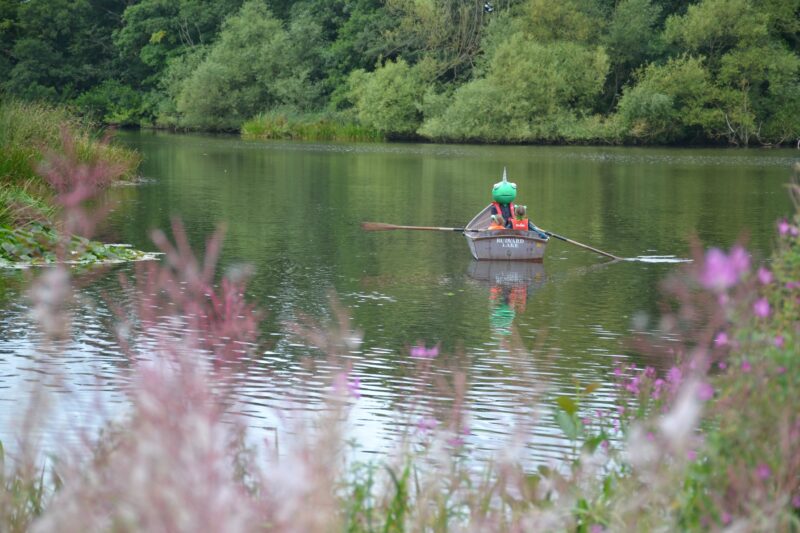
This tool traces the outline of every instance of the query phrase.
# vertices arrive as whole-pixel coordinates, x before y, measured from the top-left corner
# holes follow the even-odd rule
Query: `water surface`
[[[246,142],[233,137],[123,132],[118,140],[143,152],[143,184],[110,189],[105,198],[116,205],[101,233],[104,239],[154,251],[149,235],[153,228],[168,228],[172,216],[181,217],[197,249],[221,221],[227,226],[221,270],[247,263],[256,269],[247,295],[267,313],[263,326],[264,347],[237,373],[238,408],[256,431],[275,429],[274,406],[285,408],[269,383],[278,376],[290,381],[303,374],[302,359],[316,354],[286,334],[286,324],[301,317],[330,318],[329,294],[334,291],[363,335],[363,345],[346,353],[361,384],[362,397],[355,403],[350,429],[369,453],[387,450],[418,381],[409,348],[418,343],[441,347],[434,369],[447,380],[459,369],[468,377],[467,404],[471,415],[469,445],[477,456],[500,447],[532,391],[546,391],[545,406],[558,394],[574,394],[576,384],[602,383],[590,400],[592,407],[608,407],[611,371],[618,362],[667,366],[668,362],[642,360],[627,344],[634,324],[656,325],[660,281],[677,267],[670,260],[690,257],[691,238],[726,249],[744,235],[758,259],[771,253],[775,220],[791,211],[784,186],[798,151],[486,146],[277,142]],[[96,409],[97,396],[125,405],[117,389],[127,363],[109,330],[114,320],[107,301],[122,297],[116,276],[131,273],[132,266],[117,267],[80,292],[72,339],[59,347],[49,366],[62,377],[51,385],[60,400],[53,425],[66,434],[88,420],[109,415]],[[454,233],[418,232],[363,233],[358,224],[366,220],[410,225],[463,226],[490,201],[491,185],[500,179],[504,166],[518,186],[518,198],[539,226],[623,257],[650,257],[649,261],[607,263],[604,259],[560,241],[550,243],[543,265],[481,264],[471,260],[464,237]],[[19,410],[18,399],[35,378],[33,360],[41,354],[19,273],[0,273],[0,426],[5,440]],[[529,441],[532,458],[538,462],[562,456],[565,444],[546,407]],[[315,410],[319,393],[302,408]]]

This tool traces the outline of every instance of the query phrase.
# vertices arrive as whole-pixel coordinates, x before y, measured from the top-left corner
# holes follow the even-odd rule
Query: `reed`
[[[280,112],[263,113],[244,123],[241,127],[241,134],[244,139],[281,140],[337,141],[354,142],[381,142],[386,139],[380,132],[360,125],[341,116],[331,115],[286,113]]]

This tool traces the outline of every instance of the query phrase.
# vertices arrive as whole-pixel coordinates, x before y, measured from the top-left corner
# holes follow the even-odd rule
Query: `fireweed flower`
[[[723,331],[720,331],[716,336],[714,342],[714,346],[719,347],[725,346],[727,345],[729,341],[727,333]]]
[[[699,385],[698,390],[698,398],[702,401],[707,401],[711,399],[714,394],[714,390],[713,386],[708,383],[704,382]]]
[[[750,372],[752,368],[751,364],[747,360],[743,360],[741,364],[741,370],[746,373]]]
[[[766,285],[772,283],[773,279],[773,275],[770,270],[763,267],[760,267],[758,271],[758,278],[761,284]]]
[[[753,311],[755,315],[761,318],[765,318],[769,316],[771,310],[767,298],[762,297],[755,302],[753,306]]]
[[[756,469],[756,473],[760,480],[764,480],[768,479],[771,475],[771,470],[767,464],[761,462]]]
[[[427,433],[435,429],[438,425],[438,421],[431,417],[423,417],[417,422],[416,427],[420,433]]]
[[[357,399],[361,398],[360,387],[360,378],[356,377],[351,377],[348,372],[343,372],[336,375],[334,379],[333,386],[334,391],[342,396],[347,395]]]
[[[745,249],[740,246],[735,246],[727,256],[721,249],[713,248],[707,252],[702,272],[699,275],[699,282],[706,288],[718,292],[722,292],[735,285],[739,282],[743,274],[749,271],[750,263],[750,259]]]
[[[410,349],[410,355],[412,358],[427,359],[432,359],[436,358],[439,354],[439,349],[438,344],[428,349],[425,345],[421,344],[416,346],[415,346]]]
[[[783,348],[785,341],[784,337],[782,335],[778,335],[774,338],[773,342],[774,346],[778,348]]]
[[[783,236],[787,235],[789,232],[790,225],[786,219],[782,219],[778,224],[778,230],[780,235]]]

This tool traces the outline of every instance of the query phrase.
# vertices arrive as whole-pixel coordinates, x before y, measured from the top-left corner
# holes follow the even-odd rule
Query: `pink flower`
[[[746,360],[743,360],[741,364],[741,370],[746,373],[750,372],[752,368],[750,363]]]
[[[768,479],[771,475],[771,469],[764,463],[760,463],[756,469],[756,473],[759,479],[764,480]]]
[[[605,530],[603,526],[599,524],[593,524],[590,529],[590,533],[601,533]]]
[[[436,428],[438,424],[437,420],[431,417],[422,417],[417,423],[417,429],[422,433],[426,433]]]
[[[705,260],[702,271],[699,276],[699,281],[705,288],[719,292],[724,291],[738,283],[742,275],[749,270],[750,260],[745,249],[740,246],[735,246],[727,256],[722,250],[715,248],[710,249],[706,254]]]
[[[800,509],[800,495],[797,495],[792,498],[792,506],[797,509]]]
[[[726,512],[723,512],[721,516],[721,520],[724,525],[728,525],[732,521],[732,517],[730,513]]]
[[[786,371],[787,370],[786,367],[781,366],[776,369],[776,370],[778,374],[784,374]]]
[[[697,452],[694,450],[688,450],[686,454],[687,458],[688,461],[692,462],[696,460],[697,458]]]
[[[762,297],[755,302],[753,306],[753,310],[756,315],[761,318],[764,318],[768,317],[771,311],[769,302],[766,297]]]
[[[344,395],[348,395],[356,399],[361,398],[360,387],[360,379],[357,377],[350,377],[349,372],[343,372],[336,375],[334,379],[333,386],[334,390],[339,394]]]
[[[787,282],[784,287],[788,290],[791,290],[800,288],[800,282],[796,282],[792,281],[793,282]]]
[[[726,369],[727,365],[724,361],[719,361],[718,363],[718,367],[721,371],[722,370]]]
[[[676,386],[681,381],[682,377],[682,373],[679,367],[672,367],[667,374],[667,381]]]
[[[774,346],[778,348],[783,348],[785,341],[784,337],[782,335],[778,335],[774,338],[773,342]]]
[[[789,234],[790,225],[787,221],[786,219],[782,219],[778,224],[778,230],[780,235],[785,236],[788,232]]]
[[[704,382],[699,385],[697,394],[699,399],[702,401],[707,401],[711,399],[714,394],[714,390],[713,386],[708,383]]]
[[[714,342],[715,346],[718,347],[726,346],[727,345],[729,341],[727,333],[723,331],[720,331],[716,336]]]
[[[639,388],[640,380],[640,376],[636,376],[631,379],[631,381],[626,385],[625,389],[634,394],[638,394],[640,392]]]
[[[438,345],[428,348],[424,345],[420,344],[420,345],[415,346],[410,349],[410,355],[412,358],[427,359],[432,359],[436,358],[439,354],[439,349]]]
[[[758,271],[758,279],[762,285],[767,285],[773,282],[773,275],[770,270],[763,267],[760,267]]]

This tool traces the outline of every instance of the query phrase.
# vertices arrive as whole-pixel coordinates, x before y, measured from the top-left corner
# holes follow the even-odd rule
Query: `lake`
[[[236,407],[257,435],[282,432],[278,410],[316,410],[322,393],[312,387],[303,405],[288,405],[271,386],[277,378],[301,387],[307,372],[303,360],[320,356],[287,333],[287,325],[307,316],[322,321],[331,319],[330,294],[335,294],[364,340],[344,354],[360,381],[361,398],[354,402],[348,428],[367,454],[389,450],[401,423],[412,424],[417,415],[443,416],[442,391],[428,387],[425,408],[414,403],[412,391],[419,390],[418,362],[408,352],[417,344],[440,347],[431,371],[448,384],[457,370],[467,375],[468,447],[480,458],[503,446],[518,416],[529,414],[532,395],[544,405],[527,441],[534,463],[562,458],[567,446],[550,413],[556,395],[574,395],[577,385],[600,384],[587,401],[592,408],[610,408],[613,368],[620,363],[668,367],[671,362],[646,360],[630,348],[634,328],[657,328],[661,281],[679,266],[673,260],[689,258],[693,236],[707,246],[728,247],[745,237],[757,261],[771,254],[777,220],[793,209],[784,188],[800,152],[794,150],[430,145],[291,142],[247,142],[232,136],[179,135],[154,132],[121,132],[116,140],[143,152],[142,184],[112,188],[103,197],[114,206],[101,232],[103,240],[129,243],[142,250],[155,250],[149,235],[154,228],[168,228],[172,216],[181,217],[197,250],[220,222],[227,226],[220,266],[222,272],[246,263],[254,268],[247,297],[265,312],[262,345],[236,373]],[[81,425],[97,426],[126,405],[119,391],[127,364],[110,333],[114,318],[107,302],[123,297],[117,276],[132,273],[132,265],[113,268],[79,292],[72,339],[55,347],[43,368],[33,364],[42,352],[24,293],[24,273],[0,272],[0,439],[9,440],[24,392],[45,375],[54,399],[47,438],[68,438]],[[609,262],[601,257],[559,241],[551,240],[543,264],[478,263],[471,259],[464,237],[456,232],[363,232],[360,221],[460,228],[491,201],[491,185],[500,180],[504,166],[518,187],[518,199],[538,226],[623,257],[658,257],[664,260]],[[116,407],[98,409],[98,402]]]

